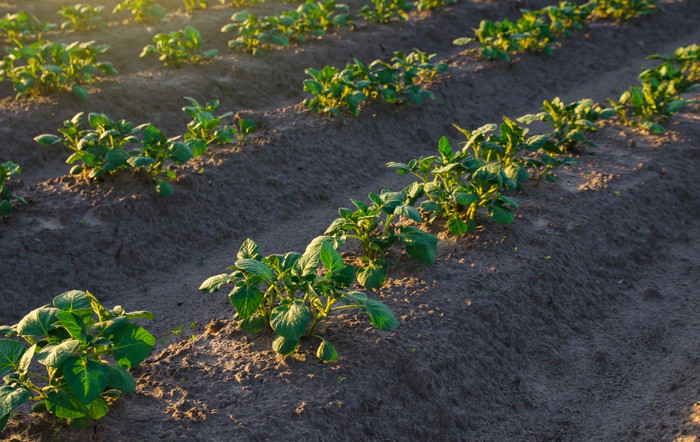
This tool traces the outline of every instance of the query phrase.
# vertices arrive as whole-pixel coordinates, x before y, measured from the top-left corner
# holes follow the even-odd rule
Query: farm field
[[[434,265],[416,262],[398,243],[388,251],[386,284],[374,291],[353,286],[392,309],[399,326],[389,331],[373,327],[366,313],[347,309],[322,321],[317,331],[337,348],[339,360],[326,364],[316,359],[317,340],[302,338],[297,354],[285,357],[272,351],[273,331],[249,334],[239,330],[227,292],[202,293],[201,282],[233,265],[242,242],[253,238],[264,254],[302,251],[338,217],[338,209],[381,189],[401,190],[415,179],[385,165],[436,154],[443,135],[456,147],[465,137],[452,124],[468,129],[540,111],[543,101],[559,97],[566,103],[589,97],[605,106],[635,83],[642,68],[659,64],[645,57],[700,43],[700,1],[660,0],[663,10],[622,22],[597,19],[559,40],[552,53],[510,54],[511,62],[490,61],[452,40],[471,35],[482,20],[518,19],[520,8],[537,9],[554,3],[550,0],[463,0],[437,11],[409,12],[408,20],[377,24],[357,18],[357,29],[343,26],[321,38],[264,50],[260,57],[226,47],[235,34],[219,32],[237,10],[266,16],[298,5],[274,0],[241,6],[214,2],[206,9],[186,12],[181,1],[161,0],[168,13],[162,19],[138,23],[126,13],[111,14],[115,1],[94,0],[89,4],[106,6],[107,29],[47,31],[45,38],[110,45],[98,58],[112,63],[118,74],[96,77],[82,100],[68,90],[17,99],[11,81],[0,81],[0,162],[13,161],[23,168],[7,187],[24,199],[0,225],[0,324],[17,324],[27,313],[69,290],[89,290],[106,305],[154,312],[154,321],[137,321],[157,338],[152,355],[130,371],[137,379],[136,391],[115,401],[107,415],[79,430],[48,413],[32,413],[26,404],[11,415],[0,436],[4,440],[351,440],[696,441],[700,440],[700,200],[695,188],[700,180],[700,103],[692,103],[663,123],[662,135],[610,121],[589,137],[598,147],[581,145],[569,154],[581,162],[556,169],[556,182],[530,180],[507,194],[521,202],[510,225],[485,218],[476,231],[454,237],[443,220],[419,224],[439,239]],[[97,183],[69,173],[69,150],[61,144],[42,146],[33,138],[56,132],[78,112],[98,112],[138,124],[150,122],[169,136],[182,135],[191,119],[181,108],[190,105],[185,96],[203,103],[219,99],[218,115],[229,111],[258,125],[245,143],[216,144],[178,168],[171,197],[159,197],[147,175],[126,171]],[[435,98],[396,106],[378,99],[361,103],[358,116],[317,114],[304,105],[305,69],[392,58],[394,51],[410,52],[417,48],[448,67],[424,84]],[[176,31],[190,25],[201,31],[203,50],[218,49],[213,59],[176,68],[164,66],[155,55],[138,56],[155,34]],[[68,3],[52,0],[0,1],[0,14],[24,10],[52,23],[64,20],[55,12]],[[360,267],[359,248],[351,242],[339,249],[347,262]],[[347,7],[356,14],[367,2],[351,0]]]

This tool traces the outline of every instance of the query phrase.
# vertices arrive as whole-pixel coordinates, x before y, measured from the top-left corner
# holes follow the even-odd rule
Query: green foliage
[[[218,50],[212,50],[201,52],[202,38],[200,32],[195,28],[188,25],[185,29],[168,33],[162,33],[155,35],[152,40],[156,45],[148,45],[144,47],[140,55],[140,58],[152,53],[159,55],[159,60],[163,61],[166,66],[179,67],[185,63],[197,63],[204,59],[210,59],[218,54]]]
[[[29,46],[25,46],[6,48],[8,53],[0,63],[0,79],[7,79],[13,81],[13,87],[18,93],[17,97],[28,95],[44,94],[70,87],[76,96],[82,99],[88,97],[88,91],[81,85],[91,83],[94,74],[100,72],[106,75],[112,75],[116,72],[111,63],[97,61],[97,56],[106,53],[108,45],[99,45],[93,46],[93,41],[83,43],[75,42],[68,45],[58,42],[38,41]]]
[[[421,86],[425,83],[431,81],[437,73],[447,71],[447,65],[443,63],[435,64],[432,60],[436,54],[428,55],[416,49],[407,55],[402,52],[396,52],[390,62],[376,60],[368,66],[355,59],[353,63],[348,63],[343,71],[331,66],[325,66],[322,70],[306,69],[306,73],[313,78],[304,81],[304,91],[314,94],[313,98],[304,100],[304,104],[315,112],[338,115],[343,107],[356,117],[359,113],[359,104],[369,98],[373,99],[381,96],[387,103],[396,103],[408,99],[419,106],[425,98],[434,99],[433,94]]]
[[[416,9],[420,12],[428,10],[441,10],[449,5],[456,4],[458,0],[416,0],[415,5]]]
[[[24,204],[28,203],[22,198],[13,194],[10,190],[6,188],[6,183],[10,180],[12,176],[20,173],[21,169],[18,165],[10,161],[0,164],[0,218],[9,216],[14,206],[13,202],[19,202]]]
[[[689,102],[680,95],[697,89],[700,78],[700,52],[697,45],[692,45],[684,48],[678,48],[672,56],[666,55],[661,56],[656,55],[649,58],[664,60],[664,62],[654,68],[646,69],[638,76],[640,86],[632,86],[622,94],[618,101],[610,100],[611,104],[620,118],[623,124],[640,127],[652,133],[663,133],[665,128],[659,124],[686,106]]]
[[[657,4],[657,0],[596,0],[591,2],[595,5],[592,12],[594,16],[607,19],[614,19],[622,21],[656,12],[660,8]]]
[[[245,143],[248,135],[257,132],[257,127],[252,119],[236,118],[236,127],[230,126],[223,123],[223,119],[233,116],[233,112],[227,112],[217,117],[213,114],[219,108],[219,100],[213,100],[208,102],[203,106],[198,103],[195,99],[188,97],[184,98],[190,102],[191,106],[183,107],[183,111],[193,119],[187,126],[188,131],[183,138],[193,152],[195,156],[200,155],[205,152],[210,144],[216,143],[223,144],[230,143],[235,137],[239,147]]]
[[[83,129],[85,114],[81,112],[69,120],[64,122],[64,127],[58,130],[62,137],[50,134],[45,134],[35,137],[35,141],[45,146],[61,142],[73,152],[66,161],[69,165],[78,162],[69,172],[75,175],[82,174],[93,180],[98,180],[128,169],[141,170],[155,183],[158,194],[162,196],[171,196],[173,192],[172,185],[163,178],[176,179],[176,173],[170,168],[166,168],[167,164],[182,165],[195,156],[190,147],[185,143],[176,141],[180,137],[168,138],[158,129],[149,123],[134,127],[131,123],[124,120],[114,121],[102,113],[89,113],[87,121],[90,129]],[[130,144],[137,144],[134,148],[128,151],[124,148]],[[141,139],[135,135],[140,132],[144,132]]]
[[[105,6],[94,6],[87,4],[79,4],[81,3],[70,6],[64,6],[59,12],[59,14],[68,20],[61,23],[61,29],[70,29],[70,28],[81,31],[86,31],[107,26],[99,15],[104,11]]]
[[[313,0],[308,0],[295,10],[284,11],[277,15],[259,17],[247,11],[238,12],[230,18],[233,22],[222,27],[222,32],[238,31],[238,37],[228,42],[229,48],[248,51],[256,55],[261,54],[261,50],[273,46],[287,47],[291,41],[303,42],[309,37],[320,37],[333,28],[352,23],[347,5],[337,4],[332,0],[314,3]]]
[[[395,18],[405,22],[408,18],[408,12],[414,8],[413,3],[408,3],[404,0],[371,0],[374,7],[373,8],[368,5],[366,5],[361,9],[360,14],[364,19],[370,22],[381,23],[387,23]]]
[[[12,44],[20,46],[33,41],[41,40],[43,33],[49,31],[57,29],[58,25],[47,22],[41,22],[34,16],[22,11],[13,14],[7,13],[0,21],[0,33],[4,34],[6,39]]]
[[[123,393],[135,391],[136,381],[127,370],[139,365],[151,352],[156,340],[149,332],[130,321],[137,318],[154,319],[150,312],[125,312],[121,305],[108,310],[89,292],[74,290],[62,294],[53,299],[53,306],[47,305],[36,309],[26,315],[18,324],[0,327],[0,332],[6,336],[22,339],[0,339],[0,374],[4,375],[4,384],[0,391],[0,430],[4,427],[11,412],[25,402],[35,402],[34,410],[48,411],[78,426],[85,426],[93,419],[99,419],[107,413],[112,402]],[[35,372],[42,364],[46,369],[45,375]]]
[[[612,109],[603,109],[591,99],[583,99],[565,105],[558,96],[551,101],[544,100],[542,112],[535,114],[529,114],[519,118],[518,122],[528,124],[537,121],[549,123],[553,128],[551,136],[558,148],[563,152],[567,152],[582,143],[592,146],[596,145],[586,138],[586,134],[597,131],[597,121],[611,118],[616,112]]]
[[[369,193],[370,205],[352,199],[355,209],[339,208],[339,216],[324,233],[344,243],[349,237],[358,240],[361,246],[361,259],[364,265],[357,273],[358,282],[367,289],[376,289],[384,284],[386,278],[387,262],[383,259],[395,242],[403,242],[409,255],[424,264],[430,265],[435,262],[436,248],[438,240],[435,236],[412,226],[395,224],[400,219],[411,220],[418,223],[422,221],[420,213],[413,207],[414,203],[422,195],[423,187],[415,183],[400,192],[382,190],[379,194]]]
[[[153,1],[155,0],[124,0],[116,5],[113,11],[115,13],[123,11],[129,11],[132,15],[135,22],[139,22],[148,21],[161,18],[166,14],[167,10]]]
[[[196,9],[206,9],[209,5],[209,0],[183,0],[184,5],[186,10],[188,11],[192,11]]]
[[[318,325],[322,319],[337,311],[348,309],[359,309],[367,312],[373,325],[383,331],[398,327],[398,321],[386,305],[359,292],[348,290],[355,278],[355,267],[346,264],[336,249],[338,242],[327,236],[319,236],[310,243],[303,254],[290,252],[283,255],[275,254],[264,256],[260,254],[259,246],[248,238],[239,249],[236,263],[227,270],[233,272],[212,276],[202,283],[199,289],[206,293],[218,292],[223,285],[234,284],[229,296],[241,329],[247,332],[257,332],[267,327],[271,328],[277,336],[272,345],[273,349],[280,354],[288,355],[297,351],[301,337],[313,337],[322,340],[315,354],[324,362],[334,362],[338,356],[334,347],[323,338],[315,334]]]

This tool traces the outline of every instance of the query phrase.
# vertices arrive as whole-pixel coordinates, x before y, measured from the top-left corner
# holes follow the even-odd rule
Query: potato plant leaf
[[[0,375],[4,374],[18,368],[20,361],[25,350],[24,345],[18,341],[6,339],[0,339]]]
[[[114,344],[112,349],[115,358],[118,364],[126,368],[131,368],[141,363],[148,355],[155,344],[155,339],[153,335],[141,327],[131,323],[126,323],[115,330],[113,334],[110,338]]]
[[[84,404],[88,404],[95,400],[106,387],[110,378],[110,373],[103,364],[93,360],[85,360],[73,356],[67,359],[61,366],[64,378],[72,393]]]
[[[329,363],[336,362],[338,359],[338,354],[334,346],[324,339],[323,339],[319,346],[316,353],[317,357],[324,362]]]
[[[48,335],[49,331],[53,329],[55,325],[58,321],[57,314],[60,311],[56,308],[46,307],[41,307],[34,310],[28,314],[18,323],[17,332],[19,335],[34,336],[44,336]]]
[[[69,339],[57,344],[49,344],[42,348],[37,354],[37,361],[46,366],[56,368],[60,366],[66,359],[72,355],[75,350],[79,347],[80,343],[77,339]]]
[[[232,303],[241,319],[246,319],[252,315],[257,309],[263,299],[263,293],[257,288],[247,285],[240,286],[236,286],[230,294],[229,296],[231,303]]]
[[[311,314],[307,306],[300,300],[285,300],[277,307],[272,312],[270,320],[270,324],[273,329],[278,335],[283,337],[287,340],[296,341],[304,334],[308,325]]]
[[[378,288],[382,286],[386,279],[386,268],[383,266],[375,263],[371,263],[365,267],[358,268],[356,277],[359,284],[370,290]]]
[[[284,355],[289,355],[293,353],[297,348],[299,344],[298,340],[289,339],[282,336],[277,336],[277,338],[273,341],[272,346],[273,350],[278,353]]]
[[[30,392],[24,388],[9,385],[0,386],[0,429],[3,428],[12,411],[13,410],[27,401],[31,396]]]
[[[368,298],[365,303],[365,309],[369,315],[371,323],[380,330],[390,330],[395,328],[400,324],[390,309],[383,303],[375,299]]]
[[[226,273],[222,274],[216,275],[207,279],[200,285],[199,290],[205,293],[213,293],[219,291],[222,286],[228,284],[231,279],[230,275]]]

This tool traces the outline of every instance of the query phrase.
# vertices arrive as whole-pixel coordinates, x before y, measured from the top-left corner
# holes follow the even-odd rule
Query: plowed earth
[[[0,322],[10,324],[68,289],[88,289],[109,306],[154,310],[156,321],[146,325],[160,340],[151,357],[135,369],[138,391],[119,400],[106,417],[79,431],[48,415],[34,415],[22,407],[0,435],[5,440],[160,440],[602,440],[697,441],[700,431],[700,202],[696,189],[700,180],[700,106],[690,106],[667,123],[665,135],[653,136],[612,124],[593,137],[599,148],[581,148],[579,165],[560,171],[556,184],[529,185],[512,196],[524,202],[513,225],[486,224],[479,234],[453,239],[437,224],[423,226],[441,237],[435,266],[419,266],[398,248],[391,252],[388,285],[372,295],[388,304],[402,322],[394,332],[375,331],[364,314],[330,317],[323,332],[342,355],[337,363],[325,366],[314,357],[315,343],[303,341],[297,357],[280,358],[271,349],[272,334],[244,335],[231,319],[233,310],[225,294],[205,295],[196,290],[203,280],[233,264],[239,244],[251,236],[266,254],[300,251],[336,217],[337,209],[382,188],[399,189],[409,182],[383,164],[434,153],[440,135],[461,141],[452,123],[468,128],[537,111],[545,99],[615,98],[635,80],[648,55],[700,41],[700,2],[693,0],[662,1],[665,11],[622,24],[596,22],[566,38],[552,56],[527,53],[510,64],[486,62],[450,42],[469,33],[483,19],[516,18],[518,9],[543,7],[548,1],[463,1],[440,12],[412,14],[408,22],[362,26],[257,57],[226,52],[227,35],[219,32],[235,9],[219,6],[187,15],[180,10],[153,24],[135,24],[115,15],[108,29],[87,33],[58,32],[49,37],[68,42],[94,40],[112,45],[102,59],[113,62],[120,75],[95,81],[85,102],[67,93],[16,101],[9,82],[0,83],[0,160],[20,163],[24,172],[10,186],[29,202],[0,225]],[[151,122],[171,136],[184,132],[183,96],[221,100],[221,111],[233,110],[256,121],[261,129],[245,147],[217,146],[183,170],[170,200],[156,197],[151,185],[139,177],[123,176],[96,185],[68,175],[65,147],[40,147],[32,137],[54,131],[77,112],[101,112],[136,123]],[[390,58],[393,50],[434,52],[450,69],[429,86],[436,99],[421,106],[365,105],[358,118],[318,116],[302,107],[304,68]],[[218,48],[221,54],[211,63],[174,70],[163,67],[155,57],[139,59],[138,54],[155,33],[181,29],[190,23],[203,32],[205,49]],[[29,0],[0,6],[1,13],[21,8],[56,23],[60,2]],[[271,1],[248,9],[262,15],[293,6]],[[175,0],[162,3],[174,12],[182,5]]]

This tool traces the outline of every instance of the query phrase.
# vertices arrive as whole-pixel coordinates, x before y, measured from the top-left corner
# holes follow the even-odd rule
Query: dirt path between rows
[[[479,234],[453,239],[438,225],[424,225],[441,238],[435,266],[418,266],[400,249],[392,250],[389,284],[372,295],[388,304],[402,323],[394,332],[376,331],[362,314],[331,318],[323,332],[342,355],[335,365],[316,361],[313,343],[302,343],[299,356],[283,358],[271,351],[272,334],[246,335],[231,322],[232,308],[225,294],[205,295],[196,290],[202,281],[232,265],[239,245],[250,236],[269,254],[302,249],[335,218],[338,208],[381,188],[398,189],[409,182],[383,164],[434,153],[440,135],[461,142],[452,122],[468,128],[536,111],[544,99],[616,98],[650,62],[644,57],[700,41],[700,3],[692,0],[662,2],[666,11],[622,25],[595,23],[567,38],[551,57],[527,53],[509,65],[486,62],[450,43],[486,18],[516,17],[517,7],[540,8],[550,1],[460,2],[442,12],[413,14],[407,23],[368,25],[258,57],[225,52],[227,37],[218,31],[234,10],[221,7],[188,15],[175,13],[156,25],[113,23],[109,30],[87,35],[57,35],[67,41],[78,37],[111,43],[109,56],[121,74],[98,81],[85,102],[63,93],[40,99],[14,101],[9,83],[0,83],[1,158],[22,164],[24,171],[12,189],[29,201],[0,226],[0,323],[12,323],[65,290],[88,289],[109,305],[155,311],[157,320],[147,326],[160,340],[152,356],[137,369],[138,391],[116,402],[108,416],[78,431],[47,415],[31,415],[24,409],[12,417],[0,437],[9,440],[272,440],[350,440],[697,441],[700,436],[700,203],[695,188],[700,179],[700,106],[692,105],[668,123],[664,136],[651,136],[612,124],[593,138],[599,147],[581,149],[579,165],[560,171],[557,184],[529,185],[514,195],[523,203],[512,226],[487,224]],[[185,127],[184,94],[202,102],[219,97],[222,111],[231,109],[256,120],[261,130],[242,149],[220,145],[183,171],[171,199],[158,198],[147,183],[124,176],[95,186],[68,176],[63,147],[40,148],[31,138],[54,130],[79,111],[98,111],[139,123],[149,121],[173,135]],[[343,64],[355,57],[367,61],[416,48],[437,54],[450,68],[430,87],[437,99],[420,106],[366,105],[358,118],[317,116],[302,107],[304,68]],[[181,28],[189,19],[222,54],[209,64],[169,70],[153,60],[136,57],[153,33]],[[27,7],[51,20],[52,2],[26,1]],[[256,11],[280,10],[277,2],[255,6]],[[182,336],[170,333],[184,325]]]

